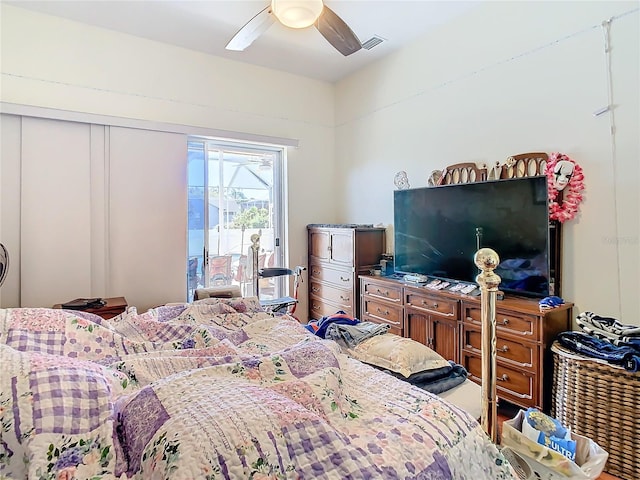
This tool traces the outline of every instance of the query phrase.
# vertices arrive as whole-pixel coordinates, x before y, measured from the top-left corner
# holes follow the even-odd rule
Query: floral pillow
[[[368,364],[399,373],[406,377],[422,371],[451,366],[449,362],[436,352],[428,347],[412,339],[389,333],[374,336],[360,343],[353,348],[347,349],[345,353],[354,358]]]

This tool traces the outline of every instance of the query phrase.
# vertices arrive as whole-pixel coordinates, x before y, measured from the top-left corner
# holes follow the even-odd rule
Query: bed
[[[0,310],[0,411],[1,417],[0,478],[57,479],[382,479],[514,479],[514,471],[477,422],[467,411],[345,355],[334,341],[317,338],[290,316],[275,317],[263,311],[256,298],[238,299],[210,299],[190,304],[163,306],[139,314],[134,307],[108,321],[84,312],[29,308]]]

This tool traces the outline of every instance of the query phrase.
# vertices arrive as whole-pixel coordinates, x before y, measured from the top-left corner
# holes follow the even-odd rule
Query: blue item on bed
[[[331,315],[322,317],[319,321],[311,321],[305,328],[316,335],[322,338],[325,338],[327,328],[332,324],[336,323],[346,325],[355,325],[361,322],[357,319],[348,315],[343,311],[341,310]]]

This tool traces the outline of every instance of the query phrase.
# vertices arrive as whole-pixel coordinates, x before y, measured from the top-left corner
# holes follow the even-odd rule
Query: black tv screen
[[[544,297],[550,295],[549,226],[547,195],[547,177],[540,176],[525,178],[402,190],[394,190],[394,253],[395,272],[405,274],[419,274],[450,280],[474,282],[479,272],[472,259],[478,248],[489,247],[498,253],[501,262],[495,272],[501,277],[500,290],[519,293],[527,296]]]

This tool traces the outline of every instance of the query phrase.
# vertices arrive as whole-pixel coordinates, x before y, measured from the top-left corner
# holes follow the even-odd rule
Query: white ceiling
[[[327,0],[326,4],[348,24],[362,42],[378,35],[386,41],[369,50],[363,49],[345,58],[329,44],[313,26],[302,30],[290,29],[276,22],[244,52],[227,51],[224,46],[242,26],[269,4],[269,0],[49,0],[44,1],[22,0],[0,0],[7,4],[125,33],[214,55],[327,81],[334,82],[393,51],[424,34],[428,30],[466,12],[481,0],[459,1],[441,1],[421,0],[407,1],[359,0]]]

